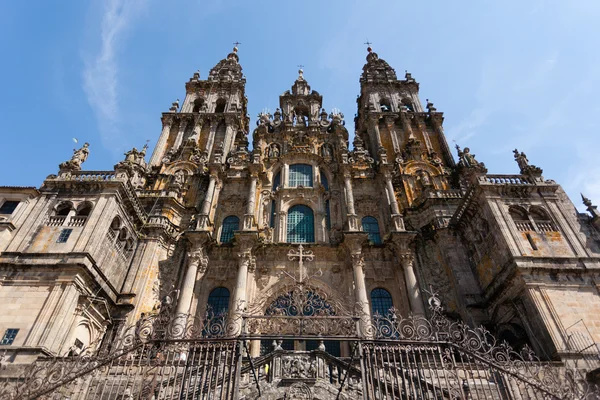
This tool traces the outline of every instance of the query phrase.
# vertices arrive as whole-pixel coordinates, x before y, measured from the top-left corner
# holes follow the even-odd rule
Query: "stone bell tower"
[[[419,85],[408,71],[404,80],[399,80],[394,69],[369,47],[366,63],[360,78],[361,94],[357,99],[358,109],[356,120],[357,134],[364,142],[371,155],[383,165],[389,159],[396,173],[395,183],[399,186],[395,189],[401,191],[400,202],[401,208],[411,207],[427,188],[449,189],[448,170],[455,165],[444,135],[442,125],[443,117],[428,100],[426,110],[423,109],[419,97]]]

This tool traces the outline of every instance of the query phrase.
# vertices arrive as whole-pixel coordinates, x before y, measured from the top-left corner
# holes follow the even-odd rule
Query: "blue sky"
[[[202,77],[231,50],[233,41],[241,41],[239,56],[246,78],[252,128],[262,108],[276,109],[280,93],[290,88],[297,75],[297,64],[303,64],[308,83],[323,95],[325,109],[339,108],[345,115],[350,132],[359,88],[358,80],[367,56],[364,43],[368,37],[375,51],[395,68],[401,78],[408,69],[420,84],[422,103],[428,97],[444,115],[447,139],[469,147],[492,173],[518,173],[511,149],[525,151],[532,163],[543,168],[545,177],[560,182],[578,206],[580,190],[600,204],[599,125],[600,51],[600,1],[511,0],[499,1],[304,1],[146,1],[140,0],[66,1],[31,0],[0,3],[0,77],[1,81],[0,118],[3,151],[0,160],[0,185],[39,186],[48,174],[56,173],[58,164],[70,158],[74,137],[90,142],[91,154],[83,168],[93,170],[111,169],[133,145],[140,148],[148,138],[152,148],[161,131],[160,116],[176,98],[184,97],[184,84],[198,68]]]

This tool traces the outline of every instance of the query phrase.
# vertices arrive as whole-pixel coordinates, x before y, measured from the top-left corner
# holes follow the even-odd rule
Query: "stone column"
[[[197,229],[202,230],[208,228],[209,217],[211,206],[215,191],[215,187],[217,183],[218,178],[216,174],[211,173],[209,179],[209,186],[208,186],[204,201],[203,201],[198,219]]]
[[[350,173],[345,173],[344,178],[346,197],[346,202],[348,214],[349,231],[358,231],[358,223],[355,210],[354,204],[352,184],[351,177]]]
[[[256,174],[252,174],[250,178],[250,186],[247,205],[246,213],[244,217],[244,230],[252,230],[254,226],[255,205],[256,199],[257,182],[258,178]]]
[[[353,269],[354,286],[355,297],[357,306],[361,314],[360,326],[362,335],[366,337],[371,336],[370,328],[371,316],[371,312],[365,283],[364,266],[364,259],[361,253],[357,253],[351,254],[352,265]]]
[[[405,231],[405,227],[402,215],[401,215],[398,203],[396,198],[394,189],[390,173],[389,172],[384,174],[385,183],[391,210],[393,226],[394,226],[394,231]]]
[[[238,271],[232,306],[233,311],[231,315],[233,319],[231,325],[234,329],[233,333],[237,335],[241,333],[242,325],[242,317],[247,305],[247,289],[248,275],[249,271],[254,271],[255,267],[255,258],[251,253],[249,248],[238,253]]]
[[[179,128],[177,136],[173,145],[173,150],[178,150],[182,143],[185,130],[187,126],[188,121],[184,118],[180,118]]]
[[[176,314],[187,318],[191,305],[196,281],[201,279],[207,270],[208,264],[208,258],[204,253],[204,249],[201,247],[197,247],[187,253],[187,261],[186,270],[182,284],[177,306],[176,310]],[[199,272],[201,276],[197,276]]]
[[[408,253],[404,253],[399,256],[401,260],[404,273],[404,277],[406,285],[408,299],[409,299],[411,310],[414,314],[419,314],[424,315],[425,311],[422,298],[413,266],[414,258],[412,254]]]
[[[374,136],[376,140],[377,150],[373,148],[373,152],[376,153],[378,148],[382,146],[381,137],[378,124],[378,119],[373,118],[369,118],[369,127],[371,132]]]
[[[397,135],[396,136],[395,125],[395,117],[387,116],[384,118],[391,138],[394,151],[396,153],[400,151],[400,146]]]
[[[163,126],[161,134],[152,154],[150,161],[150,166],[156,166],[161,164],[164,153],[166,149],[166,144],[169,136],[172,123],[172,116],[163,116],[162,120]]]

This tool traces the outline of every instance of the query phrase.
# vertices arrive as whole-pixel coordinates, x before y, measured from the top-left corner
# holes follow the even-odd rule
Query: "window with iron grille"
[[[5,201],[0,207],[0,214],[12,214],[20,202],[18,201]]]
[[[296,205],[289,209],[287,220],[287,242],[292,243],[307,243],[314,242],[314,215],[312,210],[310,207],[303,205]]]
[[[57,240],[57,243],[66,243],[68,240],[73,230],[71,229],[62,229]]]
[[[228,216],[223,220],[220,238],[220,243],[229,243],[233,241],[234,235],[234,231],[239,230],[239,218],[236,216]]]
[[[213,313],[217,314],[221,313],[225,313],[228,311],[230,296],[230,292],[227,288],[223,287],[217,287],[210,292],[207,303]]]
[[[373,315],[378,314],[381,316],[385,316],[393,306],[391,294],[385,289],[381,288],[376,288],[371,291],[371,302]]]
[[[367,216],[362,219],[362,226],[364,232],[368,233],[368,240],[372,243],[377,245],[381,244],[381,238],[377,219],[371,216]]]
[[[19,329],[7,329],[5,332],[3,337],[1,341],[0,340],[0,345],[11,345],[14,341],[19,331]]]
[[[296,187],[300,186],[307,187],[313,187],[313,177],[312,166],[307,164],[294,164],[289,166],[289,187]]]

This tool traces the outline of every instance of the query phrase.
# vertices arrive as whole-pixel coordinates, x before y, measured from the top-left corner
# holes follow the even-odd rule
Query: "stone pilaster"
[[[216,188],[218,181],[218,176],[216,172],[212,171],[209,177],[209,183],[204,200],[203,201],[200,212],[198,217],[197,230],[208,230],[210,223],[209,216],[215,194]]]

